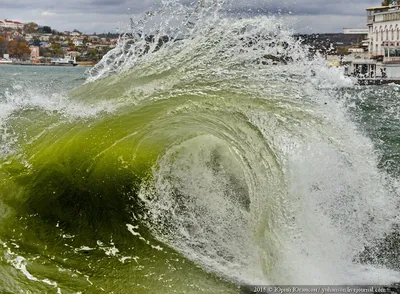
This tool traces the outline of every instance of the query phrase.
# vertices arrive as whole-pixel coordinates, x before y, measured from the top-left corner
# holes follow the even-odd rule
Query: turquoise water
[[[66,91],[74,88],[80,85],[86,80],[85,73],[88,68],[86,67],[59,67],[37,66],[20,66],[2,65],[0,69],[2,74],[0,83],[0,85],[3,90],[0,95],[4,95],[5,89],[11,90],[13,86],[15,87],[19,84],[28,83],[32,87],[45,87],[52,88],[53,92]]]
[[[308,49],[291,38],[291,32],[281,20],[269,17],[225,19],[215,10],[192,11],[180,6],[190,16],[183,41],[181,28],[175,32],[165,25],[165,31],[179,39],[160,46],[139,36],[135,41],[122,42],[88,73],[85,68],[0,66],[0,292],[12,293],[237,293],[240,284],[381,284],[386,285],[400,281],[398,256],[399,154],[398,86],[360,87],[336,69],[327,67],[323,58],[308,59]],[[136,23],[150,32],[159,15],[166,17],[171,9],[168,5],[151,19],[146,15]],[[273,55],[283,56],[291,62],[281,64],[267,57]],[[157,26],[155,32],[162,36],[166,33]]]

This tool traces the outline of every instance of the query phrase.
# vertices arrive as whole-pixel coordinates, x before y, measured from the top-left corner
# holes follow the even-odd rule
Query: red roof
[[[4,20],[4,22],[9,23],[20,24],[24,24],[22,23],[17,21],[7,20],[8,19]]]

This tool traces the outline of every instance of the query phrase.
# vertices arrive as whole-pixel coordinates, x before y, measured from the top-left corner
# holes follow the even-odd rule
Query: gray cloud
[[[127,23],[129,14],[140,14],[151,8],[159,5],[161,0],[71,0],[62,2],[50,0],[39,0],[35,1],[27,0],[1,0],[0,5],[0,19],[11,19],[26,22],[33,21],[43,25],[48,25],[55,29],[66,30],[78,29],[88,33],[113,31]],[[343,27],[364,27],[366,19],[365,8],[380,5],[381,0],[359,0],[355,1],[341,0],[330,1],[320,0],[285,0],[281,1],[263,0],[232,0],[226,9],[231,14],[245,14],[249,15],[272,14],[279,14],[295,23],[295,29],[300,32],[341,32]],[[197,2],[188,0],[180,0],[186,3]]]

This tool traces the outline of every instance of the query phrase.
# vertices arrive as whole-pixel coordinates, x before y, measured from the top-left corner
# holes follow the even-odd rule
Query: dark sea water
[[[391,84],[384,86],[358,87],[347,91],[346,96],[352,118],[357,122],[360,127],[372,140],[377,149],[380,158],[379,167],[383,168],[396,178],[400,177],[400,156],[399,140],[400,138],[400,105],[399,101],[400,93],[400,85]]]
[[[170,4],[151,16],[145,15],[135,24],[161,37],[167,34],[176,38],[162,45],[140,35],[134,40],[123,41],[94,68],[66,67],[0,66],[0,293],[237,293],[240,284],[329,285],[376,284],[387,285],[400,282],[399,221],[400,128],[399,105],[400,87],[396,85],[374,86],[358,86],[338,69],[328,67],[322,57],[309,58],[308,49],[291,38],[291,32],[282,21],[272,17],[224,18],[214,9],[195,10]],[[177,9],[188,17],[180,20],[185,27],[174,31],[164,21],[165,31],[151,25]],[[270,56],[285,56],[280,61]]]

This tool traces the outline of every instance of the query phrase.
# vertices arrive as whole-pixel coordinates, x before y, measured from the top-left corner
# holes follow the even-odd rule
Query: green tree
[[[38,25],[37,24],[33,22],[29,22],[29,23],[24,24],[24,27],[23,28],[26,33],[33,33],[37,31],[38,27]]]
[[[93,61],[98,61],[99,59],[98,51],[95,49],[89,49],[87,52],[88,59],[92,60]]]
[[[35,36],[31,42],[31,45],[36,46],[40,46],[40,41],[41,43],[40,39],[39,39],[36,37]]]
[[[40,56],[44,56],[48,57],[46,56],[51,56],[50,50],[49,49],[44,47],[40,47],[39,50],[39,52]]]
[[[69,49],[67,50],[72,51],[76,51],[77,49],[77,48],[71,40],[68,40],[68,45]]]
[[[1,58],[3,54],[7,54],[8,52],[8,43],[6,39],[4,37],[0,36],[0,56]]]
[[[53,33],[52,32],[52,31],[51,27],[47,26],[44,26],[43,28],[43,32],[49,34]]]
[[[60,44],[54,43],[51,45],[51,49],[54,56],[57,57],[61,55],[62,55],[62,50]]]
[[[385,0],[381,3],[383,7],[384,6],[388,6],[392,4],[395,5],[400,5],[400,0]]]
[[[14,41],[14,40],[8,42],[8,48],[9,54],[13,57],[21,58],[26,59],[30,56],[31,51],[27,44],[25,42],[19,41]]]

